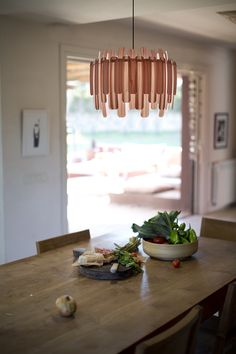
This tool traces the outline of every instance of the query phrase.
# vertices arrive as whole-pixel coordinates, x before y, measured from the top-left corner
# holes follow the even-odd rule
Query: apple
[[[65,317],[69,317],[73,315],[76,311],[77,307],[77,305],[75,301],[72,296],[68,295],[62,295],[56,299],[56,306],[61,316]]]

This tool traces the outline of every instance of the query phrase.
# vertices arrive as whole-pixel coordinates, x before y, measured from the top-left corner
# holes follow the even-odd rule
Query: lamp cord
[[[134,0],[132,0],[132,49],[134,49]]]

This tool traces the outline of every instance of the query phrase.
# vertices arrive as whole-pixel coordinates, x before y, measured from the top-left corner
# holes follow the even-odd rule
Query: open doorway
[[[192,181],[191,164],[186,164],[188,157],[188,132],[183,127],[183,109],[182,105],[184,88],[184,82],[183,77],[178,77],[178,86],[174,109],[169,111],[164,118],[158,118],[156,112],[151,112],[149,118],[141,118],[138,111],[130,111],[126,118],[118,118],[115,112],[110,112],[109,118],[103,118],[100,113],[94,109],[93,100],[89,92],[89,63],[73,58],[67,57],[67,169],[68,217],[69,230],[73,231],[85,227],[93,228],[95,234],[106,230],[110,225],[140,222],[149,217],[158,210],[167,210],[176,209],[181,210],[185,213],[191,212],[190,194],[186,196],[191,188]],[[183,188],[183,181],[188,184],[188,188]]]

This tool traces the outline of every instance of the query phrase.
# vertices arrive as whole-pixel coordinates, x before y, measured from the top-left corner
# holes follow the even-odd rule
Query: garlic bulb
[[[77,305],[75,301],[72,296],[67,295],[63,295],[59,297],[58,297],[56,301],[56,306],[61,316],[66,317],[72,316],[76,311],[77,307]]]

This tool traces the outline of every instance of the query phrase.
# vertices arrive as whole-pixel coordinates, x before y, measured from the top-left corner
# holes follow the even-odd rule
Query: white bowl
[[[195,253],[197,252],[198,248],[198,241],[197,241],[190,243],[171,245],[173,244],[159,244],[146,241],[143,238],[143,249],[145,253],[154,258],[156,258],[162,260],[171,260],[178,259],[182,260],[189,257]]]

